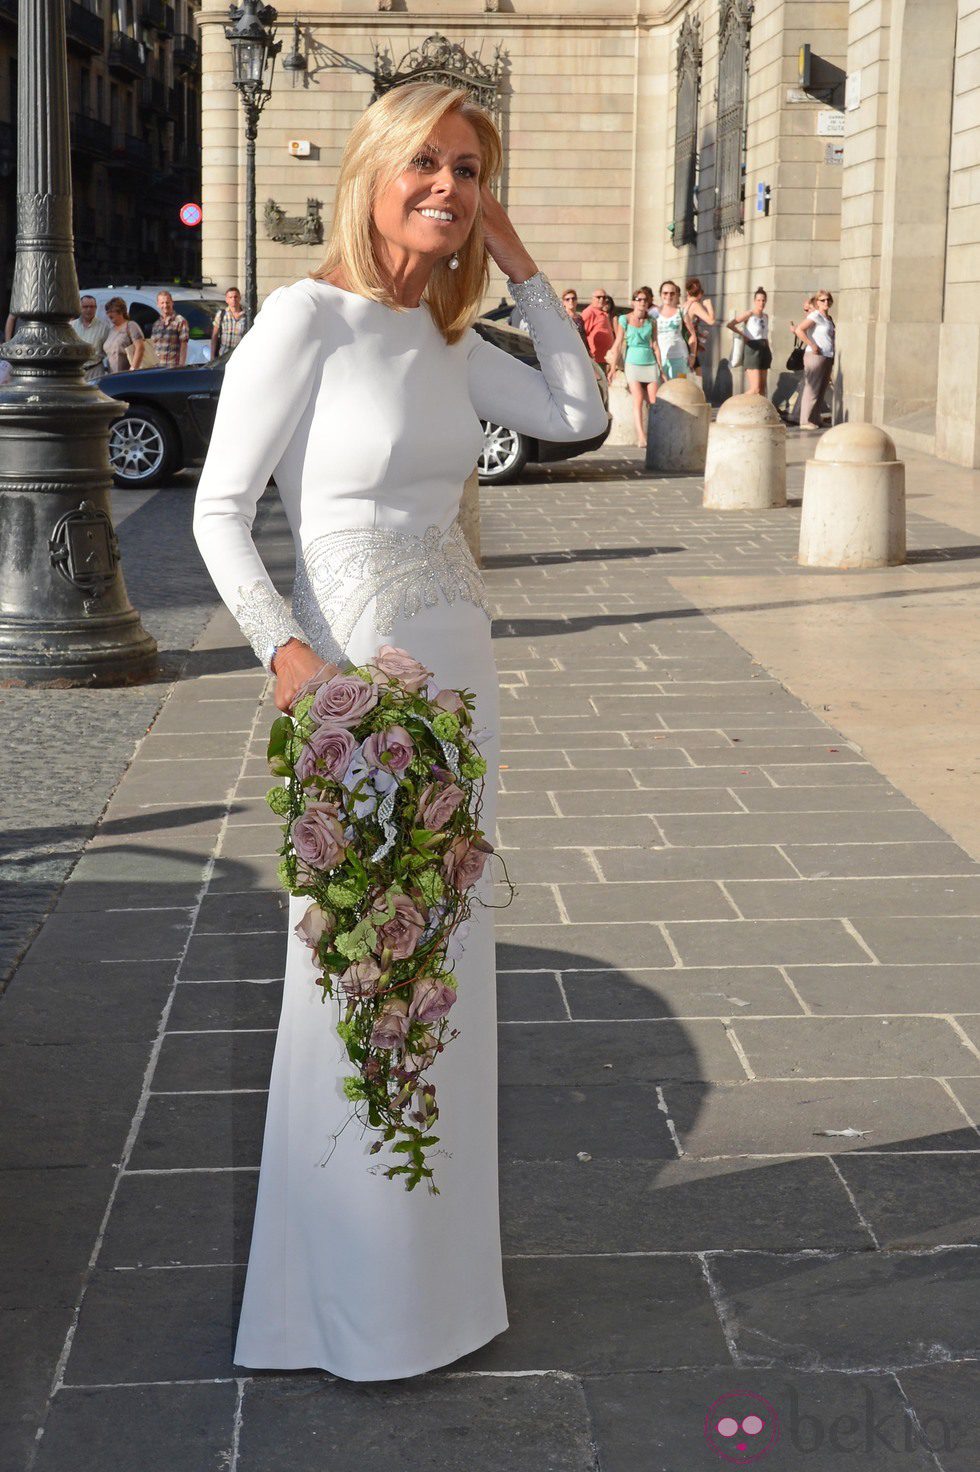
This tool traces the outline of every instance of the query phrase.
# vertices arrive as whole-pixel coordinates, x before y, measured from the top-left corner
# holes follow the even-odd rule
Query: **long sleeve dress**
[[[364,662],[386,641],[406,649],[433,671],[439,686],[471,689],[476,695],[475,728],[490,733],[481,746],[489,765],[483,815],[492,838],[498,749],[498,691],[484,588],[457,521],[462,486],[482,450],[481,418],[551,441],[597,436],[607,422],[586,349],[547,281],[541,274],[511,288],[533,333],[541,373],[484,341],[473,330],[449,347],[425,305],[400,311],[310,278],[274,291],[229,362],[195,508],[194,534],[217,589],[263,662],[292,634],[328,660]],[[458,999],[451,1019],[460,1032],[432,1070],[440,1101],[437,1196],[384,1178],[341,1090],[348,1063],[334,1027],[336,1006],[322,1004],[310,951],[292,932],[308,901],[292,900],[286,953],[284,994],[270,1082],[257,1204],[234,1362],[252,1368],[323,1368],[349,1380],[381,1380],[417,1375],[471,1352],[508,1327],[501,1272],[497,1175],[496,1018],[492,911],[476,906],[456,969]],[[256,504],[273,473],[295,542],[296,570],[291,609],[274,588],[250,535]],[[489,900],[489,871],[475,893]]]

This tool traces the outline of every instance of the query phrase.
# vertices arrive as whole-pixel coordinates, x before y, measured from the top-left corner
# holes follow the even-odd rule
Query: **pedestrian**
[[[796,335],[804,345],[804,385],[800,410],[800,430],[811,431],[820,428],[822,423],[823,401],[833,368],[836,348],[836,327],[830,312],[833,302],[832,293],[819,289],[813,296],[813,308],[796,328]]]
[[[615,340],[615,327],[606,303],[612,301],[604,290],[600,288],[593,292],[590,304],[583,310],[582,317],[590,357],[610,376],[610,371],[607,359]]]
[[[151,341],[156,354],[158,366],[165,368],[183,367],[186,361],[189,338],[189,325],[185,317],[175,312],[173,298],[169,291],[163,290],[157,294],[157,307],[159,314],[151,329]]]
[[[655,323],[647,316],[653,299],[649,289],[639,288],[633,295],[632,312],[618,316],[618,325],[612,352],[612,377],[625,362],[625,374],[633,402],[634,420],[637,446],[646,446],[645,405],[655,402],[659,373],[657,359],[652,343],[656,329]]]
[[[80,315],[71,321],[70,325],[80,339],[90,346],[91,351],[83,366],[85,380],[91,382],[101,376],[102,368],[104,345],[111,330],[109,323],[102,317],[97,315],[97,304],[94,297],[86,294],[80,298]]]
[[[502,146],[493,120],[460,90],[418,82],[393,88],[358,116],[340,164],[328,257],[313,274],[272,292],[226,370],[195,510],[194,533],[219,591],[275,683],[274,704],[286,712],[308,681],[357,694],[359,715],[376,701],[372,685],[347,672],[390,656],[451,690],[466,685],[485,760],[496,773],[499,698],[486,593],[457,521],[462,489],[479,448],[478,419],[505,424],[528,436],[573,441],[602,434],[607,416],[586,349],[491,188],[502,168]],[[283,1001],[269,1092],[253,1231],[234,1361],[245,1368],[325,1370],[351,1381],[403,1380],[457,1360],[507,1330],[499,1235],[493,922],[489,869],[474,892],[467,929],[449,963],[458,989],[452,1042],[434,1068],[444,1145],[437,1162],[438,1195],[403,1189],[353,1119],[346,1049],[341,1051],[300,921],[311,919],[308,897],[292,899]],[[291,607],[278,594],[250,536],[255,509],[272,468],[296,546],[297,582]],[[531,329],[542,372],[480,337],[468,324],[486,292],[490,260],[504,276]],[[418,1059],[392,1040],[386,1060],[416,1087]],[[254,938],[226,956],[254,970],[264,939]],[[417,915],[424,881],[414,876],[395,902]],[[493,834],[494,783],[486,783],[480,823]],[[382,946],[383,965],[412,952],[398,939]],[[439,855],[425,856],[440,893]],[[202,1330],[212,1309],[202,1301],[194,1309]],[[418,976],[433,963],[420,940]],[[540,875],[559,872],[543,853]],[[395,834],[407,850],[412,827]]]
[[[570,317],[584,344],[588,347],[588,342],[582,316],[578,310],[578,300],[576,290],[568,288],[562,293],[562,304],[566,312]]]
[[[772,363],[769,320],[766,308],[768,299],[765,289],[760,286],[755,291],[752,309],[736,314],[728,323],[728,328],[744,340],[743,360],[749,391],[763,396],[767,395],[768,371]]]
[[[236,286],[227,290],[225,294],[225,306],[216,314],[211,341],[211,360],[226,356],[241,340],[246,330],[247,319],[243,308],[240,290]]]
[[[109,372],[125,372],[139,369],[143,362],[146,344],[143,333],[138,324],[129,318],[124,298],[117,296],[106,301],[105,310],[111,329],[104,342],[104,353]]]
[[[685,300],[683,308],[684,319],[693,348],[691,367],[697,377],[701,378],[701,367],[710,337],[710,329],[716,325],[716,316],[712,301],[705,294],[701,280],[697,277],[690,277],[685,284]]]
[[[679,286],[670,279],[662,283],[660,289],[660,309],[655,321],[654,340],[654,352],[664,380],[684,378],[694,363],[685,332],[684,316],[681,310]]]

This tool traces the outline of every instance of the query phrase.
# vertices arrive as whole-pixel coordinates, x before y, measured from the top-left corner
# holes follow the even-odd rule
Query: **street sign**
[[[817,130],[818,136],[829,136],[833,137],[844,136],[845,132],[845,119],[843,114],[835,111],[826,110],[817,112]]]
[[[185,226],[192,227],[200,226],[203,216],[202,208],[199,204],[192,202],[187,202],[181,206],[179,213],[180,220]]]

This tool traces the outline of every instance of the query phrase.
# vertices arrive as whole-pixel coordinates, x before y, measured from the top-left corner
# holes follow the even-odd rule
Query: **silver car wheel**
[[[109,458],[114,473],[128,481],[136,483],[159,472],[166,455],[166,447],[162,434],[157,426],[139,415],[127,415],[111,427],[109,443]]]
[[[481,476],[494,477],[505,474],[516,464],[522,452],[521,437],[516,431],[481,420],[484,431],[484,447],[478,463],[478,472]]]

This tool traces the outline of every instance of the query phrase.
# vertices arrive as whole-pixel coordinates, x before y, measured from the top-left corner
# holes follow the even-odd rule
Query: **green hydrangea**
[[[302,722],[308,714],[313,704],[315,695],[311,693],[304,696],[296,702],[292,709],[292,715],[297,722]]]
[[[468,759],[461,764],[461,773],[463,777],[472,780],[476,780],[486,775],[488,769],[486,760],[481,756],[475,756]]]
[[[290,890],[295,887],[297,875],[296,860],[291,857],[284,857],[280,862],[277,868],[277,877],[280,884]]]
[[[445,886],[437,870],[429,868],[417,875],[416,882],[421,893],[427,905],[433,905],[445,894]]]
[[[362,1079],[357,1076],[346,1076],[343,1081],[343,1089],[345,1097],[352,1102],[356,1102],[365,1099],[367,1095],[365,1086]]]
[[[350,908],[357,904],[360,894],[359,888],[353,881],[330,881],[327,890],[327,897],[330,904],[336,908],[343,909]]]
[[[450,712],[442,712],[433,719],[431,724],[433,732],[441,741],[453,741],[458,736],[460,728],[456,715]]]
[[[266,802],[275,814],[283,817],[289,814],[291,803],[291,799],[289,791],[286,787],[280,784],[275,786],[266,793]]]
[[[341,1019],[336,1025],[338,1035],[343,1043],[348,1046],[356,1034],[356,1029],[352,1021]]]

